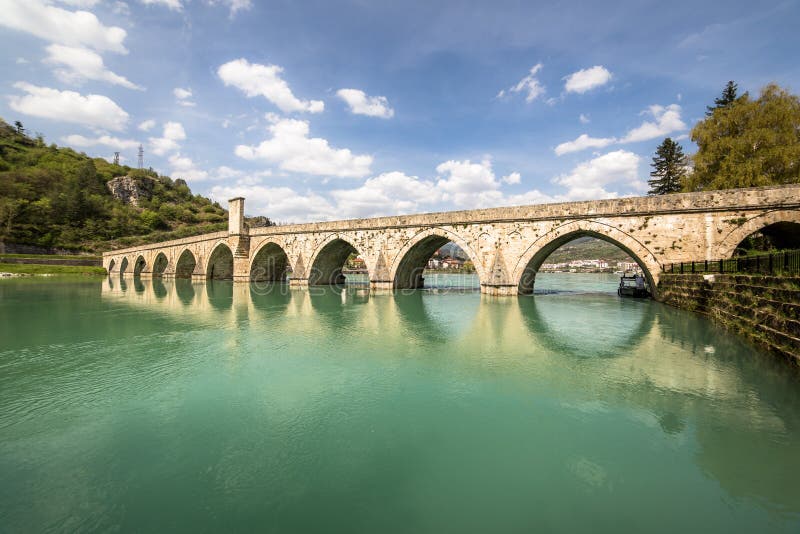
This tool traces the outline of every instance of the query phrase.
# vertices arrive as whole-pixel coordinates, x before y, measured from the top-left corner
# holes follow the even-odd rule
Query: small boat
[[[618,296],[628,297],[641,298],[650,296],[647,286],[646,278],[638,273],[624,273],[620,280],[618,291]]]

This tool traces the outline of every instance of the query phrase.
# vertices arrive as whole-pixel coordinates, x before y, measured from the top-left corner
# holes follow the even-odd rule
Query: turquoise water
[[[284,286],[123,279],[98,281],[0,281],[0,532],[221,532],[799,532],[800,524],[800,379],[794,370],[696,316],[649,301],[617,298],[614,275],[540,274],[534,297],[490,298],[473,291],[437,290],[375,295],[361,287],[288,291]],[[475,286],[467,279],[456,284],[446,275],[428,275],[431,285]]]

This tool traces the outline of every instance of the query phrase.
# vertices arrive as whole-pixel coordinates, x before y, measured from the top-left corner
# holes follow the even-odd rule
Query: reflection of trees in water
[[[234,282],[229,280],[222,280],[210,279],[205,282],[208,300],[210,305],[217,310],[230,310],[233,304],[233,290]]]
[[[617,357],[632,352],[653,327],[655,314],[652,303],[606,296],[550,296],[519,297],[519,306],[526,325],[533,336],[554,353],[582,357]]]
[[[191,303],[195,295],[194,285],[190,279],[180,278],[176,278],[174,282],[174,287],[178,298],[183,304],[187,305]]]

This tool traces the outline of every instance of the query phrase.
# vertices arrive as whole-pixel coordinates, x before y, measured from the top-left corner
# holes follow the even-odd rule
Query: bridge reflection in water
[[[697,317],[650,301],[625,300],[603,295],[544,295],[507,299],[481,294],[415,292],[376,294],[359,287],[291,290],[284,284],[238,284],[222,281],[107,279],[102,285],[101,298],[119,306],[146,310],[179,331],[215,327],[231,349],[225,357],[230,366],[255,339],[268,336],[278,348],[282,340],[313,335],[332,344],[347,343],[349,338],[359,338],[358,353],[349,358],[380,358],[390,374],[403,358],[425,358],[431,367],[462,374],[463,378],[486,374],[520,382],[520,387],[540,392],[542,402],[559,402],[570,418],[590,427],[608,420],[606,413],[623,409],[628,418],[680,442],[695,441],[693,461],[735,498],[756,498],[784,513],[800,514],[800,487],[790,474],[800,472],[800,456],[796,455],[795,440],[781,437],[800,433],[800,404],[797,396],[786,397],[787,383],[795,379],[780,362],[754,354],[754,350]],[[573,458],[575,471],[591,478],[604,469],[599,461]],[[765,456],[778,461],[764,462]]]

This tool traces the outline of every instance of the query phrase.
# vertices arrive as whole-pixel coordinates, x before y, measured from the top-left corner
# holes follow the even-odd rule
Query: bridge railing
[[[800,273],[800,250],[791,250],[748,256],[739,256],[728,259],[710,260],[665,264],[662,272],[683,274],[692,273],[754,273],[774,275],[796,274]]]

